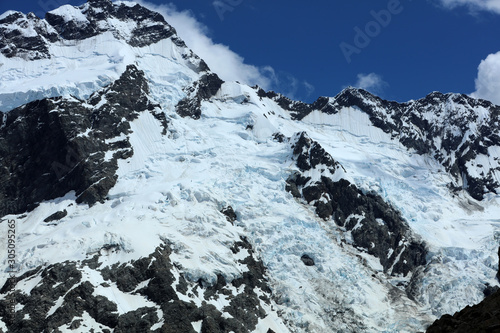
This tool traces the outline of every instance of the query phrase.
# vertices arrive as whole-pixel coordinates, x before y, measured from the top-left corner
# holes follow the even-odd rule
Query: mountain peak
[[[92,6],[101,8],[106,7],[112,5],[112,1],[110,0],[88,0],[87,3]]]
[[[165,20],[162,15],[133,2],[121,2],[113,4],[110,0],[91,0],[84,5],[77,7],[69,5],[65,5],[46,13],[44,20],[32,15],[26,15],[20,12],[9,11],[0,16],[0,52],[9,58],[20,57],[29,60],[34,60],[52,57],[49,51],[51,43],[67,40],[83,40],[109,31],[118,39],[123,39],[133,47],[142,47],[156,43],[161,40],[172,37],[178,45],[185,46],[183,41],[176,36],[176,31]],[[117,24],[117,19],[123,23]]]
[[[181,38],[177,36],[175,29],[166,22],[162,15],[133,2],[92,1],[80,6],[64,5],[47,13],[44,19],[14,11],[4,13],[0,22],[0,53],[3,67],[0,73],[0,110],[4,112],[35,100],[50,97],[72,95],[81,99],[86,99],[96,90],[102,88],[118,78],[129,64],[139,62],[146,62],[145,58],[151,58],[149,64],[162,62],[161,58],[171,60],[172,67],[161,65],[163,70],[153,69],[149,71],[150,77],[165,71],[169,72],[178,65],[180,71],[188,70],[187,74],[178,78],[183,86],[199,79],[198,73],[209,71],[207,64],[190,50]],[[42,61],[46,59],[57,59],[60,68],[54,73],[50,68],[50,64]],[[28,67],[32,69],[25,72],[26,62],[39,62]],[[14,86],[23,87],[21,91],[12,89]],[[100,59],[96,62],[94,58]]]
[[[164,19],[161,15],[135,3],[128,3],[122,2],[114,4],[110,1],[106,0],[91,0],[85,5],[78,7],[66,5],[47,13],[45,18],[58,32],[63,39],[72,40],[80,40],[95,36],[108,31],[112,32],[117,38],[124,39],[132,46],[140,47],[152,44],[175,35],[175,31]],[[117,19],[125,23],[118,25],[111,19]]]
[[[16,238],[0,272],[0,307],[7,309],[0,318],[0,332],[34,331],[195,332],[419,332],[438,316],[482,299],[484,289],[498,273],[495,256],[498,249],[500,193],[500,108],[465,95],[434,92],[422,99],[401,103],[385,100],[363,89],[348,87],[334,97],[320,97],[311,104],[293,100],[279,93],[221,79],[177,37],[174,29],[158,14],[134,2],[92,0],[80,6],[65,5],[48,13],[44,19],[11,11],[0,16],[0,108],[6,112],[0,115],[0,225]]]
[[[25,15],[21,12],[12,10],[9,10],[0,15],[0,24],[3,23],[10,23],[14,22],[19,18],[23,17]]]

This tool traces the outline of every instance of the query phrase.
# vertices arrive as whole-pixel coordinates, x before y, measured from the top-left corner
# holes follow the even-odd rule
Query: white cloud
[[[207,36],[209,30],[193,16],[191,12],[187,11],[178,11],[175,6],[171,4],[157,5],[141,0],[137,0],[140,4],[150,9],[161,13],[164,17],[166,21],[176,29],[178,34],[195,53],[205,60],[212,71],[216,73],[225,81],[238,81],[245,84],[254,85],[256,84],[265,89],[271,89],[274,84],[272,76],[268,75],[273,71],[271,67],[258,67],[244,63],[244,58],[232,51],[228,46],[217,43]]]
[[[314,92],[315,88],[313,85],[306,81],[303,82],[306,92],[307,95],[306,96],[308,97]]]
[[[483,11],[487,11],[495,13],[500,14],[500,0],[438,0],[445,8],[452,9],[462,6],[468,7],[472,12]]]
[[[381,93],[385,87],[389,86],[388,85],[382,78],[381,76],[375,73],[365,74],[362,73],[357,75],[357,81],[354,85],[354,88],[355,87],[367,90],[374,93]]]
[[[500,52],[496,52],[498,53],[488,55],[486,59],[482,60],[478,68],[478,75],[475,81],[476,92],[472,93],[473,97],[485,99],[490,101],[500,106]]]
[[[245,63],[244,58],[233,51],[228,46],[218,43],[216,43],[208,36],[209,32],[208,28],[196,19],[190,11],[178,11],[172,3],[160,5],[153,4],[144,0],[135,0],[140,4],[163,15],[166,21],[175,28],[179,36],[184,40],[188,47],[205,61],[213,72],[217,73],[224,81],[238,81],[245,84],[252,85],[257,85],[266,90],[274,90],[290,98],[294,99],[299,95],[303,95],[307,98],[314,88],[313,86],[305,82],[301,85],[299,80],[292,75],[281,71],[277,73],[271,66],[267,66],[259,67]]]

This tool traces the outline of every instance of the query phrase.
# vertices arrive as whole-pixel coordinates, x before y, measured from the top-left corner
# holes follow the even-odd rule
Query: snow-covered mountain
[[[405,103],[387,102],[361,89],[347,88],[334,97],[321,97],[312,104],[293,101],[277,93],[221,80],[179,37],[161,15],[135,3],[123,1],[91,0],[79,7],[63,6],[48,13],[44,19],[11,11],[0,15],[0,196],[1,237],[0,304],[0,332],[422,332],[438,318],[477,303],[497,289],[500,212],[500,107],[465,95],[433,93],[422,99]]]

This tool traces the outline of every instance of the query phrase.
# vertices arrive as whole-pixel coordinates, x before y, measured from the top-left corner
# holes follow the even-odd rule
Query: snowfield
[[[62,96],[84,99],[119,78],[130,63],[145,72],[150,85],[150,96],[169,120],[167,135],[162,135],[163,127],[151,113],[143,113],[131,123],[132,133],[128,136],[134,152],[132,157],[119,161],[118,179],[105,202],[94,205],[76,204],[74,191],[59,199],[43,202],[34,210],[18,215],[6,215],[3,220],[16,220],[18,276],[41,265],[84,260],[111,244],[120,249],[100,257],[105,266],[146,257],[167,240],[173,251],[171,259],[189,281],[215,284],[220,273],[228,282],[240,277],[247,267],[237,263],[246,253],[233,253],[230,249],[235,239],[246,237],[264,263],[273,295],[273,310],[257,327],[256,332],[266,332],[269,327],[276,332],[421,332],[438,317],[482,301],[485,284],[498,285],[496,278],[500,232],[500,196],[489,193],[483,201],[476,201],[463,191],[454,196],[447,185],[453,181],[445,169],[430,156],[417,154],[371,123],[368,115],[356,107],[344,108],[337,114],[314,112],[297,122],[272,99],[259,97],[256,89],[233,82],[225,82],[215,96],[201,103],[201,119],[182,118],[175,112],[175,105],[187,95],[184,89],[200,77],[189,60],[182,56],[189,51],[166,39],[147,47],[133,47],[110,31],[84,40],[51,43],[49,51],[53,58],[27,61],[0,55],[0,110],[5,112],[31,101],[47,97]],[[378,259],[351,246],[350,235],[332,221],[317,218],[313,207],[285,192],[286,179],[296,169],[290,145],[272,139],[276,132],[290,138],[303,130],[346,169],[342,176],[366,192],[375,192],[400,211],[412,230],[428,247],[428,265],[405,277],[385,275]],[[112,286],[108,288],[97,288],[95,292],[118,304],[119,313],[146,306],[155,306],[142,296],[124,293]],[[79,23],[87,20],[80,10],[64,5],[55,12]],[[220,211],[229,205],[234,208],[238,219],[231,225]],[[104,282],[103,277],[89,270],[83,277],[97,287]],[[7,268],[7,240],[0,239],[0,263]],[[68,215],[57,221],[46,223],[44,219],[55,212],[64,210]],[[26,294],[40,281],[33,279],[19,286]],[[301,260],[303,253],[314,259],[315,266],[305,266]],[[126,35],[131,27],[122,27],[126,23],[109,21]],[[87,315],[82,320],[99,331],[99,324]],[[0,285],[4,284],[10,274],[3,268],[0,272]],[[489,156],[478,155],[477,164],[489,163]],[[411,285],[414,296],[412,300],[404,290]],[[0,223],[0,233],[7,233],[7,223]],[[194,296],[185,300],[202,303],[202,298]],[[221,310],[226,304],[220,299],[214,306]],[[490,155],[499,156],[499,151],[491,149]],[[193,328],[201,332],[201,322]],[[61,326],[61,331],[76,332]],[[180,299],[188,297],[179,292]]]

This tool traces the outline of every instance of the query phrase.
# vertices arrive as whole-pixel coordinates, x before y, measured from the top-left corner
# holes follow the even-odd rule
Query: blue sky
[[[387,99],[402,101],[420,98],[433,91],[465,93],[489,99],[500,105],[500,0],[399,0],[317,1],[307,3],[303,1],[223,0],[172,0],[168,1],[148,0],[149,5],[161,11],[193,50],[204,58],[212,69],[228,80],[237,80],[275,90],[291,97],[311,102],[319,96],[333,96],[348,85],[362,87]],[[13,3],[0,2],[0,12],[11,9],[27,12],[32,11],[41,16],[45,11],[64,4],[80,5],[85,1],[43,0],[26,0]]]

